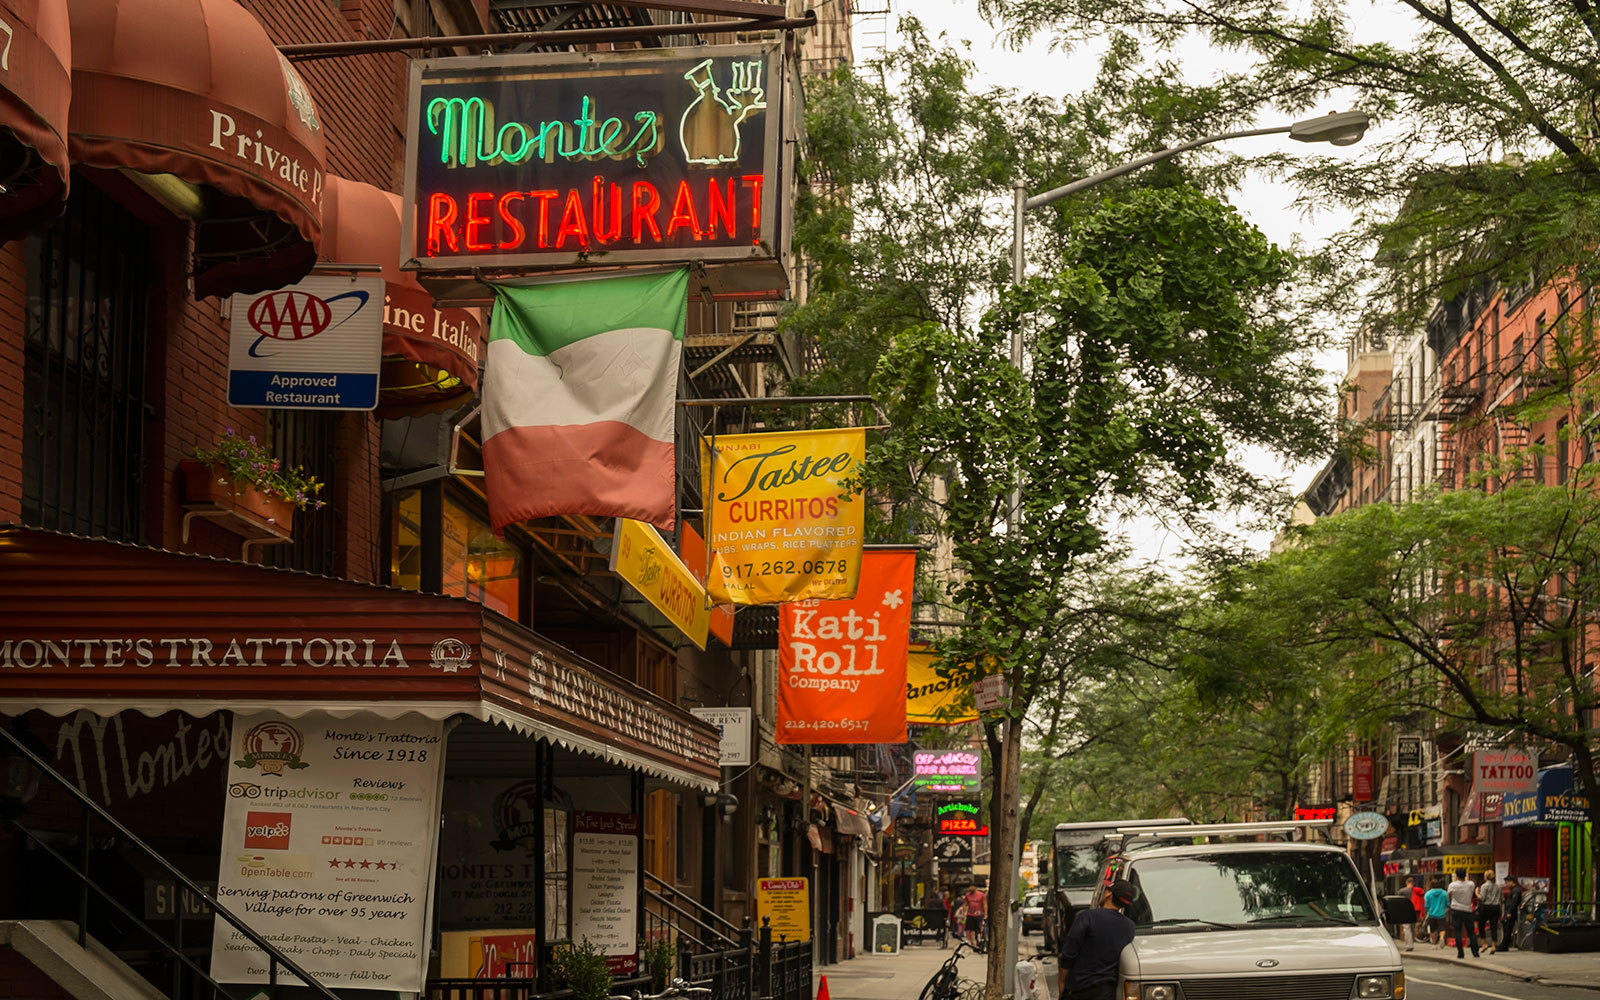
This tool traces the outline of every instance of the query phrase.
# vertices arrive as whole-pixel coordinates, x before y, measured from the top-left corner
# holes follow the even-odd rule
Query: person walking
[[[1415,914],[1415,920],[1413,924],[1405,926],[1403,930],[1406,951],[1413,951],[1416,937],[1428,938],[1427,916],[1424,901],[1425,893],[1422,875],[1413,875],[1410,881],[1409,895]]]
[[[967,941],[977,948],[982,949],[987,944],[984,933],[987,896],[975,883],[968,888],[963,898],[965,910],[965,929]]]
[[[1502,881],[1502,938],[1499,946],[1501,951],[1512,949],[1515,929],[1519,919],[1523,900],[1523,889],[1520,882],[1508,873]]]
[[[1424,905],[1427,921],[1429,940],[1439,947],[1443,947],[1446,933],[1446,921],[1449,904],[1449,897],[1444,887],[1442,878],[1435,878],[1434,883],[1424,895]]]
[[[1474,910],[1477,886],[1469,879],[1465,868],[1458,868],[1455,873],[1456,878],[1447,888],[1450,923],[1450,929],[1455,941],[1459,959],[1464,959],[1463,933],[1469,936],[1473,958],[1481,957]]]
[[[1116,1000],[1120,953],[1135,937],[1135,924],[1121,911],[1139,898],[1138,889],[1126,880],[1116,879],[1109,886],[1099,907],[1079,910],[1061,944],[1059,982],[1060,1000]]]
[[[1500,925],[1502,917],[1503,885],[1496,880],[1493,869],[1484,871],[1484,879],[1477,891],[1479,932],[1489,953],[1494,955],[1500,935]]]

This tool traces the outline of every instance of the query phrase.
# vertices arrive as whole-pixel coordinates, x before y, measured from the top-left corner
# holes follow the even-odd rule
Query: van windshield
[[[1055,884],[1059,887],[1092,887],[1098,882],[1101,872],[1102,855],[1099,848],[1093,845],[1069,846],[1058,844],[1055,850]]]
[[[1370,923],[1376,920],[1368,896],[1351,862],[1343,854],[1299,851],[1253,851],[1135,859],[1130,864],[1128,879],[1140,888],[1140,897],[1125,911],[1142,931],[1193,930],[1197,927],[1312,926]]]

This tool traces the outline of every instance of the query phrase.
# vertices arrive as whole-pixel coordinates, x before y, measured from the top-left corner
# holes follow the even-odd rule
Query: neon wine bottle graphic
[[[766,108],[765,91],[761,79],[762,60],[738,61],[731,63],[731,83],[726,89],[718,87],[713,70],[713,60],[706,59],[685,73],[683,78],[699,91],[680,119],[680,141],[687,162],[713,165],[736,162],[740,159],[741,141],[740,127],[751,115]]]

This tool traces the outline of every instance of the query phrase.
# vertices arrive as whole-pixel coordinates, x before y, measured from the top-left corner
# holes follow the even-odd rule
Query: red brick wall
[[[197,445],[211,442],[228,427],[260,436],[267,430],[263,411],[236,410],[226,405],[227,335],[222,303],[216,300],[195,301],[185,275],[187,227],[119,177],[107,176],[106,185],[120,201],[157,226],[156,246],[131,252],[149,252],[162,276],[152,292],[150,401],[154,412],[147,435],[146,541],[158,546],[238,559],[241,539],[205,521],[193,522],[188,543],[182,541],[181,487],[177,467]],[[397,191],[400,185],[407,58],[400,53],[302,62],[297,67],[313,91],[328,145],[328,172]],[[343,415],[338,436],[340,482],[330,483],[324,495],[340,509],[341,551],[338,573],[358,580],[374,579],[380,501],[377,480],[378,424],[367,413]],[[20,519],[23,329],[25,297],[25,242],[19,241],[0,247],[0,522]],[[277,43],[339,41],[399,34],[391,5],[375,0],[244,0]]]
[[[0,946],[0,996],[16,1000],[72,1000],[71,995],[43,973],[27,959],[8,946]]]

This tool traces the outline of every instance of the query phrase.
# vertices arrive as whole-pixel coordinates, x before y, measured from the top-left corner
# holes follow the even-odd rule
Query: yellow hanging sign
[[[850,493],[844,484],[858,473],[866,452],[863,428],[718,436],[702,440],[702,484],[711,564],[706,587],[714,603],[756,605],[815,599],[849,599],[855,597],[860,577],[865,505],[861,492]]]
[[[711,612],[705,589],[652,525],[619,516],[616,520],[610,568],[655,607],[701,650],[706,648]]]
[[[909,651],[907,669],[907,722],[913,724],[956,724],[976,721],[978,717],[973,704],[972,685],[940,677],[935,671],[933,665],[940,657],[936,649],[926,645],[913,645]]]

